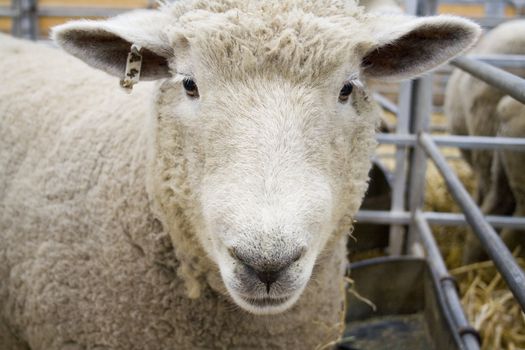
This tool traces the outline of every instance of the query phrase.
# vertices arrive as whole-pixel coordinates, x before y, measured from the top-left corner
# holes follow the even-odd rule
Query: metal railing
[[[450,192],[463,211],[468,222],[481,243],[483,247],[493,261],[497,270],[501,273],[503,278],[525,312],[525,276],[512,254],[499,236],[485,218],[480,209],[475,203],[454,172],[448,164],[429,134],[423,133],[418,136],[419,145],[417,145],[422,147],[426,154],[434,163],[443,177]]]
[[[422,249],[436,273],[440,276],[441,286],[446,296],[448,308],[455,321],[458,330],[462,330],[462,339],[466,349],[479,349],[478,336],[468,324],[460,304],[456,287],[449,275],[431,232],[429,224],[446,225],[469,225],[492,260],[522,309],[525,310],[525,275],[507,247],[493,228],[511,227],[525,230],[525,217],[484,216],[445,159],[438,146],[450,146],[467,149],[505,149],[525,152],[525,139],[519,138],[464,136],[444,135],[434,136],[429,133],[432,83],[429,75],[412,82],[401,85],[398,108],[387,103],[379,96],[378,101],[386,109],[397,116],[397,132],[393,134],[379,134],[377,138],[380,143],[396,145],[396,165],[392,196],[391,211],[360,210],[356,218],[359,222],[368,223],[391,224],[390,247],[392,254],[408,253],[413,254],[420,254]],[[498,57],[460,57],[450,63],[510,95],[525,104],[525,80],[493,66],[489,63],[514,67],[525,67],[525,60],[523,56],[508,56],[498,55]],[[427,212],[422,211],[426,165],[428,158],[434,163],[447,184],[449,191],[461,208],[464,214]],[[419,2],[414,13],[420,15],[432,14],[432,4]],[[408,204],[405,198],[405,192],[409,193]],[[402,230],[408,226],[408,233]]]

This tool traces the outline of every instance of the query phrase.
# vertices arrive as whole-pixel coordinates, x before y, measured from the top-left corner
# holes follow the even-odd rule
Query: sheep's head
[[[364,83],[368,78],[388,80],[410,78],[442,63],[471,45],[478,34],[478,27],[468,21],[452,17],[409,18],[365,15],[354,4],[287,1],[249,2],[242,0],[233,8],[232,2],[180,2],[159,11],[141,11],[101,22],[73,22],[57,28],[53,35],[63,48],[94,66],[119,77],[123,75],[126,57],[132,42],[142,46],[143,64],[141,78],[160,79],[155,105],[152,168],[155,198],[181,257],[191,244],[198,244],[218,268],[227,291],[238,305],[252,313],[265,314],[281,312],[293,305],[307,285],[315,265],[331,252],[324,249],[349,225],[366,189],[369,159],[375,147],[374,134],[379,114]]]

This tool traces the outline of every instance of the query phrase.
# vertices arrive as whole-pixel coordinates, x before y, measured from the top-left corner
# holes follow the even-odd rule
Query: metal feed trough
[[[389,225],[389,249],[391,257],[369,260],[353,264],[352,276],[359,291],[377,305],[376,312],[349,291],[348,301],[350,305],[345,335],[350,337],[339,345],[339,349],[480,349],[479,334],[469,325],[462,308],[455,281],[448,272],[429,225],[469,225],[492,260],[523,310],[525,310],[525,275],[494,229],[505,227],[525,229],[525,218],[483,215],[445,159],[439,147],[450,146],[467,149],[504,149],[525,151],[525,138],[434,136],[429,133],[432,108],[432,79],[430,74],[419,79],[401,84],[398,107],[380,95],[375,95],[383,107],[398,116],[395,133],[377,135],[379,143],[396,145],[396,166],[391,186],[390,205],[383,210],[362,209],[356,217],[357,223]],[[38,17],[69,16],[78,17],[115,15],[127,9],[93,8],[37,7],[37,0],[12,0],[12,7],[0,7],[0,17],[12,17],[12,35],[38,40]],[[453,60],[451,64],[500,89],[525,104],[525,80],[493,66],[524,67],[525,56],[499,56],[461,57]],[[464,214],[428,212],[422,211],[427,158],[433,162],[443,177],[451,194],[462,209]],[[503,22],[505,2],[487,0],[485,6],[487,17],[477,20],[487,29]],[[428,16],[436,12],[437,5],[434,0],[407,0],[406,13]],[[473,1],[446,0],[447,3],[473,3]],[[376,280],[387,280],[390,284],[377,284]],[[152,7],[155,1],[148,1],[148,6]]]

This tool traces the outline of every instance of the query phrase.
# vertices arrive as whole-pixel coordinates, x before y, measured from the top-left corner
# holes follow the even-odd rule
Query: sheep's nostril
[[[269,294],[272,285],[279,279],[281,272],[287,269],[291,265],[303,257],[306,249],[304,248],[298,249],[291,254],[284,255],[280,255],[276,258],[260,256],[248,255],[243,254],[241,251],[235,248],[229,248],[229,253],[232,257],[243,265],[246,271],[256,277],[261,282],[265,284],[267,293]]]
[[[253,265],[243,264],[248,272],[249,273],[257,277],[266,287],[266,292],[269,294],[271,287],[271,285],[275,283],[278,279],[282,271],[286,269],[286,267],[279,270],[275,270],[257,269]]]
[[[265,284],[267,293],[269,294],[271,286],[274,282],[276,282],[279,277],[280,271],[261,271],[255,270],[254,272],[260,281]]]

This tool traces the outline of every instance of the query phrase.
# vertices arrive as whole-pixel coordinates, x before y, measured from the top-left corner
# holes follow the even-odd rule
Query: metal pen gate
[[[391,211],[360,210],[355,219],[361,223],[390,224],[390,254],[395,255],[406,254],[426,257],[439,279],[448,309],[461,336],[465,349],[480,349],[479,335],[469,324],[461,305],[455,281],[449,274],[431,231],[430,224],[443,225],[470,225],[521,307],[525,312],[525,275],[510,252],[494,229],[506,227],[525,229],[525,217],[484,216],[447,162],[439,147],[450,146],[467,149],[501,149],[525,151],[525,139],[517,138],[459,136],[448,135],[435,136],[430,134],[430,117],[432,110],[432,75],[428,74],[418,79],[402,83],[399,92],[399,107],[393,104],[380,95],[375,95],[383,107],[397,115],[397,125],[394,133],[376,135],[379,143],[396,145],[396,163],[391,206]],[[11,0],[11,7],[0,7],[0,17],[12,17],[12,35],[32,39],[38,39],[38,16],[68,16],[81,17],[114,15],[127,10],[115,8],[85,8],[37,7],[37,0]],[[525,80],[488,64],[525,65],[525,56],[499,56],[461,57],[453,60],[451,64],[500,89],[520,102],[525,103]],[[433,162],[443,177],[451,194],[462,209],[463,214],[422,211],[427,159]],[[438,4],[433,0],[407,0],[405,12],[422,16],[434,14]],[[504,2],[489,1],[485,4],[487,13],[503,14]],[[485,26],[492,27],[500,23],[502,18],[486,17]],[[154,7],[154,1],[148,0],[147,7]]]
[[[400,102],[397,111],[397,126],[395,134],[378,134],[378,142],[396,145],[396,164],[391,211],[360,211],[356,219],[361,222],[391,224],[390,242],[398,243],[390,246],[392,255],[403,253],[426,256],[439,278],[450,311],[464,343],[465,349],[480,349],[479,336],[469,324],[462,309],[454,279],[449,274],[431,231],[430,224],[450,225],[469,224],[521,307],[525,312],[525,274],[509,250],[493,228],[511,227],[525,229],[525,218],[498,216],[485,217],[447,162],[438,146],[451,146],[467,149],[508,149],[525,152],[525,139],[518,138],[457,136],[433,136],[429,133],[432,104],[432,85],[431,74],[402,84],[399,97]],[[506,59],[525,66],[525,56],[510,57],[500,56],[498,57],[458,58],[452,61],[452,65],[501,90],[522,103],[525,103],[525,80],[482,61],[484,59],[493,63]],[[422,211],[427,159],[431,160],[442,175],[449,190],[464,214],[426,212]],[[407,12],[421,16],[435,14],[437,5],[435,1],[414,0],[408,3]],[[406,238],[403,225],[409,225]],[[405,203],[405,192],[408,192],[408,203]]]

